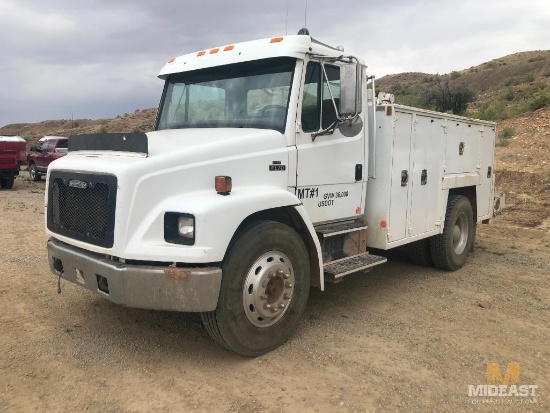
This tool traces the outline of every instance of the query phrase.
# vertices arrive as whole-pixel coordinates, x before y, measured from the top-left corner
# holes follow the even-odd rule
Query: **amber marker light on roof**
[[[275,38],[271,38],[270,43],[276,43],[281,42],[283,41],[283,37],[273,37]]]
[[[206,54],[206,51],[201,51],[197,53],[197,56],[202,56]]]
[[[170,58],[168,61],[168,63],[172,63],[177,59],[173,58]]]
[[[215,176],[215,189],[218,194],[223,195],[229,195],[232,189],[232,178],[229,176]]]
[[[209,53],[212,54],[218,53],[220,49],[218,48],[214,48],[212,49],[211,49]]]
[[[229,46],[225,46],[223,50],[224,51],[229,51],[234,49],[234,45],[227,45]]]

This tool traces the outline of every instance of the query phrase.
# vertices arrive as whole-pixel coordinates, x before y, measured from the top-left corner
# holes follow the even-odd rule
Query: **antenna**
[[[305,0],[305,10],[304,23],[304,27],[307,27],[307,0]]]
[[[286,9],[286,14],[285,31],[285,36],[288,35],[288,22],[289,4],[289,0],[287,0]]]

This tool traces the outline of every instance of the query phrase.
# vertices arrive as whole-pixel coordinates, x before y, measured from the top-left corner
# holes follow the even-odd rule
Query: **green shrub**
[[[550,93],[543,93],[534,96],[529,105],[529,110],[534,111],[543,107],[550,105]]]
[[[499,140],[498,145],[502,147],[507,147],[509,144],[509,139],[513,136],[515,132],[514,128],[510,127],[505,127],[500,131],[499,136]]]
[[[515,133],[515,129],[512,127],[507,126],[502,129],[499,134],[500,139],[504,139],[506,140],[511,138]]]

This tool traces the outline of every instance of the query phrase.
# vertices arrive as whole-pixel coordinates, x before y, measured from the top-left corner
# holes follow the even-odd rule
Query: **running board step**
[[[352,222],[348,221],[349,222],[343,222],[316,226],[315,230],[317,234],[324,238],[356,231],[368,229],[367,225],[365,225],[359,222],[353,221]]]
[[[346,258],[329,263],[324,266],[324,273],[326,281],[335,283],[341,281],[344,276],[356,272],[366,270],[386,262],[388,258],[365,253],[358,255]]]

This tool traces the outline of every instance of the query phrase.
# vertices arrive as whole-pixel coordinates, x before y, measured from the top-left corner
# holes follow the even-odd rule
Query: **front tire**
[[[29,175],[31,180],[34,181],[39,181],[41,180],[41,176],[37,170],[36,165],[34,163],[29,166]]]
[[[475,230],[472,206],[468,198],[460,195],[449,196],[443,233],[430,238],[430,248],[431,256],[435,265],[439,268],[450,271],[454,271],[460,269],[464,264],[473,245],[475,236]]]
[[[308,298],[310,283],[310,267],[307,249],[299,235],[291,228],[281,223],[270,221],[262,221],[250,227],[239,236],[228,252],[222,267],[222,281],[217,310],[201,314],[202,321],[211,337],[224,347],[244,356],[258,356],[277,348],[289,338],[301,318]]]

